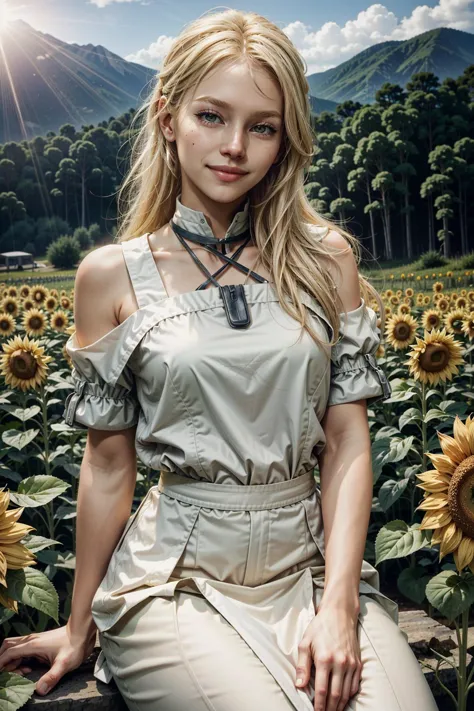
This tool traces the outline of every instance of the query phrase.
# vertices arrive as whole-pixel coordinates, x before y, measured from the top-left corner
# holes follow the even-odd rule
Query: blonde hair
[[[344,237],[353,251],[356,263],[360,264],[360,246],[357,239],[338,225],[318,214],[304,192],[304,171],[309,168],[313,154],[313,132],[310,120],[309,85],[305,76],[306,64],[289,38],[273,23],[259,14],[230,9],[201,16],[189,24],[174,41],[161,67],[156,84],[146,101],[137,111],[132,122],[132,129],[140,117],[144,116],[132,145],[130,169],[119,191],[119,227],[116,240],[123,241],[158,230],[172,218],[181,189],[181,179],[175,143],[166,140],[159,125],[158,101],[164,95],[166,109],[172,114],[178,114],[184,97],[190,89],[197,86],[208,73],[222,63],[247,61],[249,66],[265,69],[281,88],[283,99],[284,127],[280,160],[271,167],[263,179],[248,192],[250,226],[259,254],[256,263],[261,262],[271,275],[281,307],[301,324],[318,344],[323,344],[312,328],[298,292],[301,288],[320,303],[334,332],[333,346],[339,336],[339,313],[345,310],[328,269],[323,264],[329,259],[341,273],[335,254],[340,255],[340,250],[332,251],[317,239],[319,231],[310,229],[313,225],[334,230]],[[360,293],[368,306],[374,298],[384,319],[384,304],[376,291],[359,272]]]

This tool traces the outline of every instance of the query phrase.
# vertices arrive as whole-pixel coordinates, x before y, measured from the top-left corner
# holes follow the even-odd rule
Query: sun
[[[11,10],[8,4],[8,0],[0,0],[0,33],[4,32],[8,27],[10,23],[14,18]]]

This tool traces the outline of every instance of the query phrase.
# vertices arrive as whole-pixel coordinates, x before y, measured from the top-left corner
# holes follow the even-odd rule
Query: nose
[[[222,153],[240,157],[243,156],[246,150],[246,139],[244,130],[238,128],[229,128],[229,134],[227,139],[224,143],[221,150]]]

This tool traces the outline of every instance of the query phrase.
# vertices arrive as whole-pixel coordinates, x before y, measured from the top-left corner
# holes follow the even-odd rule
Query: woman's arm
[[[371,447],[365,399],[352,402],[329,406],[322,421],[327,443],[319,457],[321,488],[321,502],[326,544],[325,577],[325,587],[319,609],[324,605],[346,610],[350,614],[357,616],[359,609],[359,583],[372,502],[373,478],[371,463]],[[336,232],[330,232],[326,238],[331,247],[340,248],[342,252],[338,258],[341,274],[336,271],[332,274],[345,309],[349,311],[357,308],[361,301],[357,266],[352,251],[345,240]]]
[[[76,565],[70,615],[67,624],[72,636],[85,638],[95,634],[96,627],[91,614],[91,602],[106,572],[112,554],[130,516],[136,479],[135,426],[126,429],[110,431],[89,428],[85,450],[81,466],[77,499],[76,538]],[[77,338],[81,347],[86,346],[113,329],[116,325],[113,300],[116,256],[108,246],[106,253],[103,248],[87,255],[81,263],[76,274],[74,316]]]
[[[329,406],[322,424],[328,441],[319,458],[321,486],[321,503],[324,526],[326,555],[325,566],[325,586],[319,609],[324,605],[341,608],[356,616],[359,611],[359,583],[372,502],[373,480],[371,464],[371,450],[365,399],[354,402]]]

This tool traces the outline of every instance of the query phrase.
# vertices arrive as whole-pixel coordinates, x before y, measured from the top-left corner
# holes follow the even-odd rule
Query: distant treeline
[[[375,103],[366,105],[351,101],[340,103],[335,113],[325,112],[311,116],[315,139],[313,162],[305,179],[306,191],[315,209],[324,216],[337,222],[356,235],[374,257],[386,259],[411,259],[429,250],[440,250],[448,257],[468,253],[474,249],[471,233],[474,180],[474,65],[470,65],[458,79],[446,79],[441,83],[432,72],[415,73],[405,88],[386,82],[376,94]],[[0,251],[24,249],[25,245],[34,245],[36,254],[43,252],[59,235],[54,232],[54,226],[86,227],[95,222],[103,233],[113,234],[117,215],[116,194],[127,170],[134,133],[130,127],[135,110],[131,109],[123,115],[78,129],[70,124],[30,140],[0,144]],[[50,235],[44,230],[45,218],[53,218],[47,223],[53,226]]]

